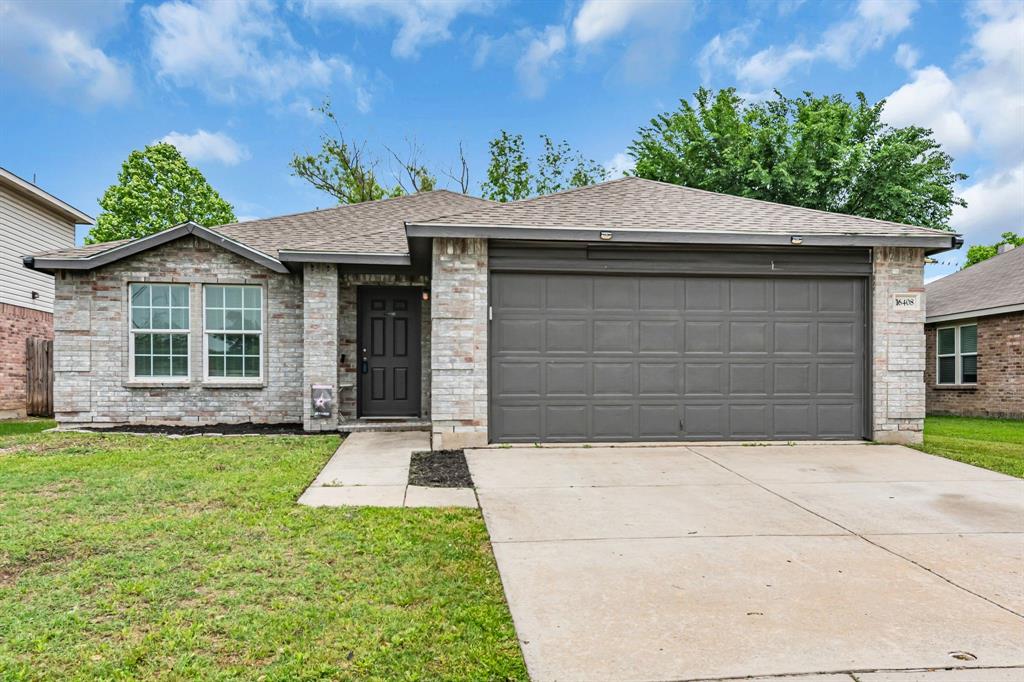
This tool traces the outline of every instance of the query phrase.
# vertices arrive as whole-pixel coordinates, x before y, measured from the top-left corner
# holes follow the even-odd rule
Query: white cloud
[[[203,129],[198,129],[195,133],[189,134],[172,131],[159,140],[172,145],[192,162],[214,161],[227,165],[236,165],[241,161],[249,158],[248,150],[224,133],[218,132],[211,133]]]
[[[357,70],[344,58],[334,55],[322,57],[315,51],[302,49],[292,37],[285,24],[276,16],[275,5],[267,0],[205,0],[196,4],[170,0],[159,5],[142,7],[151,35],[150,49],[160,76],[180,86],[194,86],[217,100],[259,99],[278,100],[291,92],[308,89],[324,92],[334,83],[339,82],[353,89],[357,107],[364,112],[370,110],[370,94]]]
[[[967,208],[956,207],[950,224],[959,232],[963,233],[971,243],[992,243],[1003,231],[1020,231],[1024,224],[1024,163],[1020,163],[1014,167],[1004,172],[979,180],[962,191],[961,195],[968,203]]]
[[[556,68],[555,61],[558,56],[566,48],[566,33],[563,26],[547,26],[544,31],[538,34],[530,40],[516,65],[516,73],[522,88],[527,97],[538,98],[544,95],[553,72]]]
[[[749,45],[750,37],[756,27],[756,23],[737,27],[723,34],[717,34],[704,46],[698,55],[697,63],[704,83],[710,82],[713,71],[735,62],[737,53],[743,50]]]
[[[917,64],[919,59],[919,51],[905,43],[900,43],[897,47],[894,57],[894,62],[902,68],[908,71],[913,70]]]
[[[635,160],[625,152],[619,152],[603,164],[609,179],[614,179],[622,177],[628,171],[632,171],[635,166]]]
[[[918,5],[917,0],[860,0],[852,17],[827,27],[818,42],[811,44],[796,41],[784,46],[771,45],[744,59],[733,55],[739,39],[734,38],[734,44],[728,52],[721,49],[727,39],[719,33],[701,50],[702,68],[729,66],[744,87],[766,89],[779,85],[796,68],[822,59],[848,69],[868,51],[880,48],[891,38],[909,27],[912,15]]]
[[[957,109],[959,98],[957,87],[939,67],[929,66],[914,72],[912,81],[903,85],[886,98],[886,104],[882,115],[883,121],[897,127],[916,125],[933,129],[936,138],[946,150],[955,154],[968,150],[973,142],[973,135],[969,126]]]
[[[10,70],[33,86],[46,91],[52,95],[72,98],[92,106],[128,101],[133,91],[132,70],[126,63],[110,55],[100,47],[101,36],[123,22],[125,2],[110,2],[50,3],[0,2],[0,24],[2,31],[0,42],[0,66]]]
[[[397,57],[407,58],[417,56],[423,47],[449,40],[451,36],[450,25],[463,13],[481,13],[490,9],[490,3],[479,0],[409,0],[402,2],[391,0],[302,0],[301,4],[307,15],[318,19],[333,15],[362,24],[372,24],[395,20],[400,26],[392,45],[392,54]]]

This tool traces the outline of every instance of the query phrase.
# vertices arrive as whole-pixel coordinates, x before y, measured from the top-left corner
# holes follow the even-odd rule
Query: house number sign
[[[893,309],[899,311],[903,310],[912,311],[917,311],[921,310],[921,293],[895,293],[893,296]]]

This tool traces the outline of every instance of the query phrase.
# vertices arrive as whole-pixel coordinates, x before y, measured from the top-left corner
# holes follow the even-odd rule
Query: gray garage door
[[[865,433],[865,280],[858,278],[657,277],[653,276],[501,273],[491,276],[490,393],[490,436],[495,442],[859,438]]]

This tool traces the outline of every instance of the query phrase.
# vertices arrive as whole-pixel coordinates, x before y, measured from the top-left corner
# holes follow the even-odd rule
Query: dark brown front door
[[[357,392],[360,416],[372,417],[389,416],[418,416],[420,412],[420,370],[421,366],[420,321],[421,289],[414,287],[358,287],[358,334],[359,368]]]

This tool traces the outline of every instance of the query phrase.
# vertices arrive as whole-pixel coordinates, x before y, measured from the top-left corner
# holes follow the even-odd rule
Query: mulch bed
[[[166,425],[124,425],[107,428],[86,428],[85,430],[102,433],[128,433],[178,435],[206,435],[210,434],[225,435],[265,435],[272,434],[305,435],[302,423],[280,423],[276,424],[238,423],[200,426]]]
[[[463,450],[445,450],[443,451],[432,451],[414,452],[411,456],[409,475],[409,484],[416,486],[457,488],[468,487],[474,487]]]

